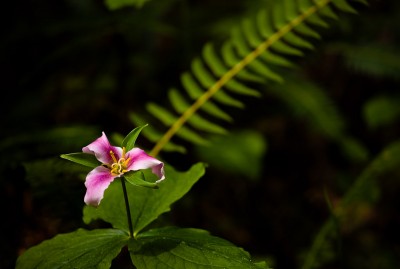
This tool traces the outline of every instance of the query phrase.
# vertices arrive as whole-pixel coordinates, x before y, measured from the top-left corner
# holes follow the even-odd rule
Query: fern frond
[[[337,18],[336,11],[355,12],[347,0],[281,0],[273,2],[272,8],[261,11],[254,18],[247,18],[237,27],[232,30],[230,39],[223,44],[220,56],[209,42],[204,47],[202,57],[195,58],[191,65],[191,71],[184,73],[181,78],[182,85],[188,95],[178,94],[176,90],[171,90],[170,99],[174,112],[163,110],[159,107],[152,104],[148,106],[149,113],[160,120],[167,129],[163,136],[157,138],[157,142],[150,154],[155,156],[166,146],[175,135],[192,143],[203,143],[207,140],[197,132],[201,131],[219,133],[226,132],[222,127],[217,128],[218,124],[205,119],[198,114],[205,112],[212,118],[229,121],[233,120],[225,110],[225,106],[237,108],[244,108],[244,103],[237,98],[242,95],[259,96],[259,92],[251,86],[255,83],[283,83],[281,69],[295,66],[293,65],[294,57],[304,56],[304,50],[314,49],[308,38],[319,38],[318,27],[327,27],[330,19]],[[189,106],[187,99],[191,99],[194,103]],[[184,126],[188,122],[190,126]]]

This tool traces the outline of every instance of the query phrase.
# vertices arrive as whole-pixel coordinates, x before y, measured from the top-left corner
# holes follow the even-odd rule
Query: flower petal
[[[108,187],[115,177],[110,172],[110,170],[102,166],[98,166],[89,173],[86,178],[85,185],[87,189],[84,199],[84,203],[97,207],[104,196],[104,192]]]
[[[86,153],[93,154],[94,154],[97,159],[104,164],[111,164],[114,162],[111,156],[110,151],[114,152],[115,156],[117,160],[122,156],[122,148],[113,146],[110,144],[108,139],[104,132],[102,132],[102,136],[97,139],[93,142],[87,146],[82,148],[82,151]]]
[[[164,163],[152,157],[147,154],[142,150],[138,148],[133,148],[132,150],[127,152],[125,157],[130,158],[130,160],[128,166],[128,170],[131,171],[131,170],[136,171],[136,170],[152,168],[152,172],[160,178],[157,182],[159,182],[165,179],[164,168]]]

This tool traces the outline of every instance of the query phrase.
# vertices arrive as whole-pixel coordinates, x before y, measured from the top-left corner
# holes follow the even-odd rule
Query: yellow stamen
[[[113,163],[112,165],[111,163],[110,170],[111,174],[115,175],[116,176],[121,175],[124,173],[128,172],[127,167],[129,162],[131,158],[125,159],[126,150],[124,146],[122,149],[123,150],[121,158],[118,160],[117,160],[113,151],[110,151],[110,156],[112,157]]]
[[[110,150],[110,154],[112,158],[114,163],[117,163],[118,162],[113,151]]]

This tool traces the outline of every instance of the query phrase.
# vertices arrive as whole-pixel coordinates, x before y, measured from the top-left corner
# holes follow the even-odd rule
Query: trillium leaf
[[[134,233],[135,236],[144,228],[153,221],[161,214],[169,211],[171,204],[177,201],[188,192],[193,185],[205,173],[205,166],[202,162],[194,165],[187,172],[178,172],[168,165],[165,166],[165,173],[166,179],[158,183],[159,189],[144,188],[128,184],[126,185],[128,194]],[[84,206],[83,219],[87,224],[96,219],[101,219],[112,224],[113,227],[127,231],[129,231],[122,189],[120,182],[120,178],[111,183],[104,193],[104,197],[99,206],[96,208],[89,206]],[[158,178],[152,175],[151,171],[147,170],[142,170],[147,181],[154,182]]]
[[[139,269],[152,268],[164,268],[185,269],[194,268],[198,269],[207,268],[235,268],[240,269],[255,268],[268,268],[265,263],[253,263],[249,254],[242,249],[223,239],[210,235],[207,231],[198,229],[188,228],[164,227],[166,228],[155,229],[142,233],[134,240],[129,241],[129,250],[133,264]]]
[[[146,181],[145,178],[144,173],[141,171],[137,171],[133,172],[124,174],[124,176],[128,183],[132,184],[132,185],[150,188],[156,189],[158,188],[158,184],[153,182]]]
[[[137,127],[130,132],[124,139],[122,143],[122,147],[125,147],[127,152],[128,151],[130,150],[134,147],[136,140],[143,128],[144,128],[149,125],[148,124],[141,126]]]
[[[59,156],[62,158],[79,164],[92,168],[94,168],[100,165],[100,162],[96,159],[95,155],[90,154],[81,152],[76,152],[78,153],[63,154]]]
[[[57,268],[61,269],[74,268],[89,268],[106,269],[110,268],[112,261],[120,252],[123,247],[128,244],[129,236],[124,231],[113,229],[101,229],[89,231],[82,229],[66,234],[60,234],[29,249],[18,258],[16,265],[16,269],[36,269]]]

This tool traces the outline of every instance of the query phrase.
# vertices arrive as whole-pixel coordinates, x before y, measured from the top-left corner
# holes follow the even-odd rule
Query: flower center
[[[119,176],[127,172],[129,172],[128,171],[127,167],[130,160],[130,158],[125,159],[127,158],[125,156],[126,152],[125,147],[122,147],[123,150],[121,158],[117,160],[113,151],[110,151],[110,154],[113,160],[113,162],[110,167],[110,171],[112,175],[117,176]]]

